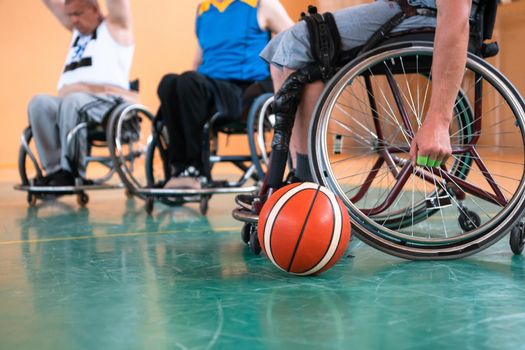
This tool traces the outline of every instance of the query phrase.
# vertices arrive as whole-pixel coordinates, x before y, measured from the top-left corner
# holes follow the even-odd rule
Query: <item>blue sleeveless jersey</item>
[[[197,71],[213,79],[250,81],[263,80],[269,76],[269,67],[258,55],[270,40],[270,33],[260,29],[257,19],[258,0],[224,0],[221,4],[215,0],[209,0],[201,3],[198,8],[196,24],[196,33],[202,52],[202,62]]]

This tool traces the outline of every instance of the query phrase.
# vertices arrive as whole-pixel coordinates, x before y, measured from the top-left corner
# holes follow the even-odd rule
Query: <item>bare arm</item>
[[[72,24],[69,18],[66,13],[65,8],[65,1],[63,0],[43,0],[43,1],[46,6],[53,14],[65,28],[71,31],[73,28]]]
[[[106,0],[107,9],[108,9],[107,21],[108,27],[115,40],[123,45],[129,45],[133,44],[132,23],[131,8],[128,0]]]
[[[454,102],[458,93],[463,76],[465,68],[469,35],[469,26],[470,0],[437,0],[438,15],[435,39],[432,72],[432,91],[429,108],[422,125],[412,142],[411,149],[411,158],[414,165],[418,156],[428,156],[430,160],[445,161],[451,154],[449,127],[452,120]]]
[[[199,44],[197,46],[192,64],[192,70],[197,70],[198,68],[202,63],[202,49]]]
[[[282,5],[279,0],[260,0],[260,7],[259,11],[260,15],[260,21],[263,28],[268,30],[274,33],[278,33],[282,31],[291,27],[294,23]]]

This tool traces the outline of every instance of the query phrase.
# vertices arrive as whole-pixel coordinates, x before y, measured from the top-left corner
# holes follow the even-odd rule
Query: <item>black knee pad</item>
[[[272,109],[276,117],[274,138],[272,144],[272,149],[277,149],[288,148],[289,141],[295,118],[295,114],[299,103],[301,99],[304,86],[309,83],[320,80],[322,75],[319,65],[315,64],[306,67],[295,72],[290,75],[283,84],[281,88],[276,94],[272,105]]]
[[[274,135],[272,142],[272,154],[270,168],[268,176],[268,183],[271,188],[279,188],[282,182],[288,156],[289,144],[298,105],[301,99],[304,86],[307,84],[321,79],[322,73],[319,65],[316,64],[308,66],[293,73],[289,76],[275,96],[272,108],[275,115]]]

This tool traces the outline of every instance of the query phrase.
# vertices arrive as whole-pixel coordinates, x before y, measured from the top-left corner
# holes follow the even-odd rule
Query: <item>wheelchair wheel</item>
[[[271,145],[273,134],[273,129],[275,122],[275,117],[271,111],[270,107],[273,100],[273,94],[263,94],[254,101],[249,114],[247,123],[248,137],[248,142],[253,164],[255,164],[259,178],[262,180],[264,177],[268,168],[269,160],[269,156],[271,149]]]
[[[250,230],[249,247],[253,254],[258,255],[260,254],[262,249],[260,245],[260,243],[258,239],[258,233],[256,228],[254,228]]]
[[[400,43],[379,48],[356,59],[343,68],[327,86],[317,105],[310,131],[310,152],[316,179],[339,195],[349,209],[356,234],[365,242],[390,254],[409,259],[447,259],[467,256],[488,247],[502,237],[519,218],[524,208],[525,140],[525,103],[507,79],[493,67],[476,56],[469,54],[464,78],[454,108],[454,116],[450,131],[453,154],[440,168],[413,167],[409,159],[410,142],[428,110],[432,88],[432,46],[423,44]]]
[[[163,130],[158,130],[152,134],[151,140],[147,145],[145,169],[146,174],[147,186],[150,188],[160,188],[170,179],[170,174],[169,163],[167,153],[167,133]],[[158,199],[163,203],[170,206],[175,206],[182,205],[185,201],[179,197],[170,198],[172,197],[162,197]]]
[[[32,135],[32,131],[30,127],[28,127],[23,131],[22,138],[22,143],[20,147],[18,158],[18,167],[19,173],[21,180],[22,185],[28,186],[33,178],[42,177],[43,175],[40,166],[36,157],[36,150],[34,146],[35,145],[31,145]],[[36,201],[36,195],[33,194],[33,196]]]
[[[37,195],[33,193],[29,192],[28,191],[26,199],[30,207],[34,207],[36,205],[37,201]]]
[[[148,216],[151,216],[154,208],[154,198],[150,197],[149,197],[145,199],[145,209]]]
[[[107,137],[108,145],[113,161],[115,167],[123,183],[129,192],[143,199],[146,197],[137,191],[148,187],[148,181],[145,169],[146,155],[149,144],[153,141],[152,131],[153,115],[143,106],[136,104],[124,104],[116,108],[110,117],[107,129]]]
[[[513,227],[510,233],[510,237],[509,242],[512,252],[516,255],[520,255],[523,251],[525,244],[525,231],[523,226],[524,225],[520,223],[520,224]]]
[[[199,205],[200,213],[204,216],[206,216],[209,206],[209,202],[210,196],[204,195],[200,197]]]
[[[89,196],[83,191],[81,191],[81,192],[77,194],[77,202],[81,207],[85,207],[88,204],[89,200]]]

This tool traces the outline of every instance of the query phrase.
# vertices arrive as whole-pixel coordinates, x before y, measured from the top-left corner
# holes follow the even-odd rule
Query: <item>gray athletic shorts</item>
[[[346,8],[333,13],[342,41],[342,50],[348,50],[363,45],[375,31],[401,10],[397,3],[392,1],[379,0],[372,3]],[[276,35],[267,45],[260,55],[264,60],[280,68],[285,67],[292,69],[299,69],[313,62],[311,54],[308,30],[304,21],[300,21],[291,28]],[[405,20],[392,31],[395,32],[424,27],[435,27],[436,19],[432,17],[422,16],[414,16]]]

